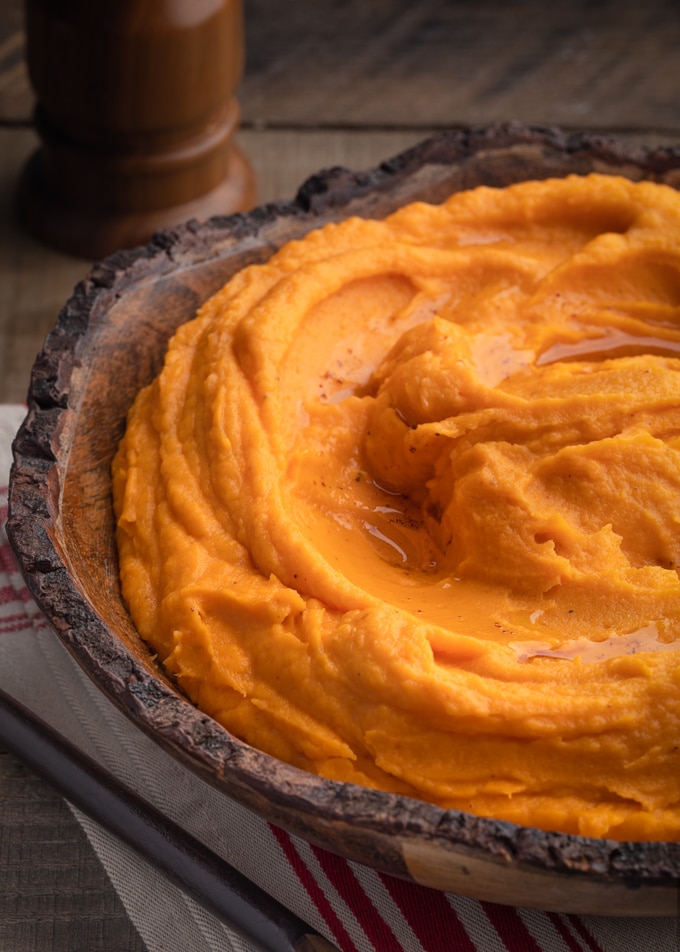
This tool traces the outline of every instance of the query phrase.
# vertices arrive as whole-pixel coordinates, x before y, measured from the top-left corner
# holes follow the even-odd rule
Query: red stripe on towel
[[[20,621],[4,620],[0,619],[0,634],[14,634],[22,631],[35,630],[36,626],[32,620],[24,616],[23,615]]]
[[[8,604],[17,600],[17,595],[15,591],[12,587],[8,586],[0,586],[0,605],[4,605]]]
[[[582,944],[574,937],[573,933],[562,916],[556,913],[546,913],[547,917],[571,952],[583,952]]]
[[[541,952],[541,948],[527,928],[519,913],[513,908],[482,901],[482,908],[509,952]]]
[[[567,920],[574,933],[585,943],[591,952],[603,952],[602,948],[598,942],[586,928],[580,918],[575,915],[567,915]]]
[[[400,880],[387,875],[380,876],[392,898],[396,903],[426,952],[477,952],[477,948],[445,895],[437,890]]]
[[[350,865],[343,859],[325,850],[313,846],[312,849],[324,872],[335,888],[351,910],[374,947],[381,952],[403,952],[402,946],[357,879]]]
[[[310,898],[314,903],[322,917],[332,932],[342,952],[358,952],[354,943],[312,874],[300,856],[288,834],[274,825],[268,824],[282,849],[287,859]]]
[[[8,543],[0,543],[0,568],[4,570],[7,574],[18,572],[18,567],[14,558],[14,555]],[[0,518],[0,532],[5,527]]]

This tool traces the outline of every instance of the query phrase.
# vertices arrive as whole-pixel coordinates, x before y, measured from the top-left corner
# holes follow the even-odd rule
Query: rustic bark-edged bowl
[[[180,324],[192,318],[198,306],[241,267],[267,259],[281,244],[319,225],[355,214],[377,218],[412,200],[442,201],[451,192],[480,184],[503,185],[521,180],[595,171],[649,179],[680,187],[680,149],[641,150],[607,139],[507,124],[441,134],[365,174],[335,168],[308,179],[293,202],[262,207],[248,214],[189,223],[175,230],[160,233],[145,247],[113,255],[96,265],[67,302],[32,371],[27,417],[15,441],[9,500],[8,534],[30,591],[61,640],[101,690],[163,747],[222,792],[290,831],[359,863],[432,887],[491,901],[564,912],[627,915],[676,915],[680,880],[680,843],[622,843],[540,831],[437,807],[407,798],[317,778],[247,746],[196,709],[157,666],[129,619],[119,588],[109,467],[135,394],[159,372],[167,340]]]

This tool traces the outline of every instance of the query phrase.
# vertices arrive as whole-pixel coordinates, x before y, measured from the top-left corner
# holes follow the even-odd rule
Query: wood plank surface
[[[650,130],[680,133],[680,5],[674,0],[572,0],[568,3],[546,3],[541,0],[327,0],[321,3],[310,0],[245,0],[246,68],[240,94],[245,127],[277,126],[430,128],[507,119],[621,131]],[[0,122],[30,122],[33,101],[24,64],[21,0],[2,0],[0,7]]]
[[[144,952],[145,946],[130,921],[82,829],[61,797],[8,754],[0,752],[0,935],[0,948],[5,952],[27,952],[38,949],[49,949],[55,952],[108,952]]]
[[[22,5],[21,0],[1,0],[0,5],[0,122],[7,124],[28,122],[32,111],[33,99],[30,89],[24,54],[25,43],[23,29]]]
[[[418,0],[336,0],[328,3],[288,2],[283,16],[276,0],[246,0],[247,69],[241,97],[246,122],[285,125],[445,126],[510,119],[575,127],[627,130],[641,129],[680,130],[678,91],[680,84],[680,7],[675,0],[572,0],[568,3],[547,3],[542,0]]]

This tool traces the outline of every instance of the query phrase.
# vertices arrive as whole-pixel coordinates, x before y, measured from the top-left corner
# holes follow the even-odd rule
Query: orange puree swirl
[[[137,396],[113,470],[122,587],[137,629],[196,705],[248,742],[304,770],[534,827],[628,840],[680,840],[680,200],[680,195],[666,186],[595,174],[459,192],[439,206],[415,203],[380,221],[353,219],[320,228],[235,276],[174,336],[159,378]]]

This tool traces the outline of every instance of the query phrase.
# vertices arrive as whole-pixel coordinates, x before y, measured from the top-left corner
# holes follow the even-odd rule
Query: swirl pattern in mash
[[[235,276],[171,341],[162,373],[136,400],[113,468],[123,591],[138,630],[196,705],[250,743],[305,770],[539,828],[632,840],[680,839],[680,196],[667,186],[595,175],[460,192],[438,207],[414,203],[381,222],[356,219],[325,226]]]

